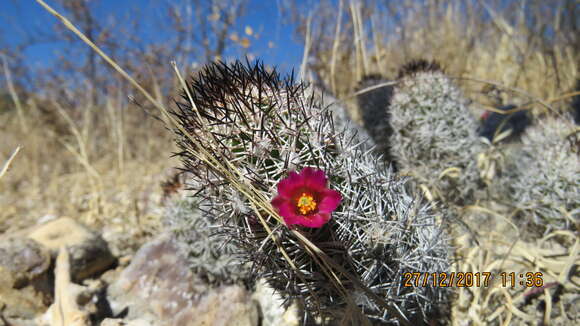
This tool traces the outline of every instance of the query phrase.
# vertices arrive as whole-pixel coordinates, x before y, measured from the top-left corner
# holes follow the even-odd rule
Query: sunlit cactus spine
[[[369,150],[365,150],[358,135],[346,123],[343,128],[335,127],[333,115],[337,108],[322,105],[319,95],[302,83],[296,83],[291,76],[283,79],[274,71],[269,72],[260,64],[235,62],[231,64],[215,63],[207,65],[187,87],[196,108],[188,101],[189,95],[185,93],[174,114],[182,128],[175,129],[185,169],[193,174],[193,187],[205,208],[204,213],[220,231],[218,236],[236,246],[238,254],[252,265],[252,273],[247,275],[250,282],[262,277],[287,300],[296,299],[313,315],[328,319],[349,320],[353,313],[348,307],[358,306],[365,317],[379,322],[396,323],[406,319],[413,324],[423,324],[438,317],[446,306],[447,289],[436,287],[406,287],[403,282],[404,272],[445,272],[449,267],[447,238],[431,206],[420,196],[407,190],[404,181],[395,175]],[[296,226],[288,227],[269,212],[271,200],[276,196],[278,183],[292,171],[299,171],[307,166],[325,172],[329,188],[340,193],[342,200],[328,222],[318,229]],[[227,172],[211,166],[199,156],[200,151],[208,153],[229,166]],[[325,255],[323,259],[308,248],[298,235],[303,236]],[[325,259],[332,259],[335,278],[329,276]],[[182,214],[181,219],[197,218]],[[353,318],[351,324],[359,324]]]
[[[520,212],[521,221],[530,227],[526,230],[537,231],[530,234],[545,233],[555,230],[567,230],[578,232],[580,225],[580,128],[574,125],[572,117],[565,116],[557,118],[551,117],[538,120],[536,125],[529,128],[522,138],[523,145],[519,156],[512,159],[511,167],[512,177],[509,184],[511,199]]]
[[[379,146],[375,141],[375,138],[368,132],[368,128],[359,124],[354,121],[346,108],[337,104],[339,100],[327,95],[318,94],[317,98],[321,107],[328,107],[332,116],[332,123],[335,130],[349,130],[349,134],[353,137],[353,143],[355,143],[360,150],[367,151],[371,151],[377,154],[381,154]]]
[[[437,63],[420,60],[409,63],[401,69],[398,82],[395,86],[393,98],[389,107],[390,121],[393,131],[391,139],[392,153],[402,172],[414,176],[420,184],[426,186],[432,197],[455,204],[463,205],[472,201],[476,192],[481,185],[477,161],[477,156],[484,148],[477,134],[477,121],[468,111],[467,102],[460,90],[442,71]]]

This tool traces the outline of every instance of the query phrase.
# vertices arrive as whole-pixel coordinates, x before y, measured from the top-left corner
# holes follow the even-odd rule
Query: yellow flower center
[[[311,212],[316,209],[317,205],[317,204],[312,196],[306,193],[302,193],[300,197],[298,198],[297,205],[298,209],[302,215],[305,215]]]

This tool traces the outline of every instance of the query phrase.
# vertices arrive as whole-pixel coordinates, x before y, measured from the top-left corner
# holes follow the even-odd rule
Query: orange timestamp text
[[[490,272],[437,272],[435,273],[407,272],[403,274],[403,287],[425,287],[429,286],[436,287],[488,287],[494,275]],[[542,272],[513,273],[502,272],[497,274],[503,287],[514,287],[518,284],[527,287],[541,287],[544,285]]]

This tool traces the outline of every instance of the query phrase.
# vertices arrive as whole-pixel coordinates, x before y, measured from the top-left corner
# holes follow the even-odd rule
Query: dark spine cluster
[[[431,61],[423,59],[416,59],[418,60],[413,60],[403,65],[399,70],[398,75],[398,79],[413,76],[419,73],[438,72],[443,73],[444,71],[439,63],[435,61]]]

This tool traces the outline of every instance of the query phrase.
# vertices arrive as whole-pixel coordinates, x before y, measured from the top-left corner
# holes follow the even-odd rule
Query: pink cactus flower
[[[272,200],[272,204],[283,218],[287,226],[296,224],[313,228],[320,228],[330,220],[331,214],[339,205],[342,198],[339,192],[331,189],[327,188],[327,180],[324,171],[315,169],[308,167],[304,167],[300,173],[290,172],[289,176],[278,183],[277,187],[279,195]]]

